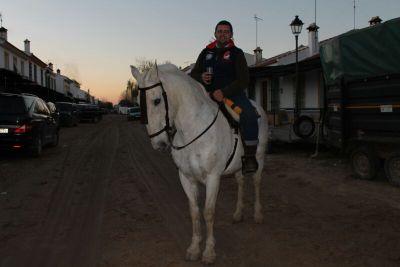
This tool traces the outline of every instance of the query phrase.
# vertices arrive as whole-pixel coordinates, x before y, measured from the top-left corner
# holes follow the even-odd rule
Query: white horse
[[[146,108],[148,120],[146,127],[154,149],[165,151],[170,148],[173,159],[179,170],[179,175],[181,183],[189,201],[193,232],[191,243],[186,252],[186,260],[197,260],[201,254],[199,245],[202,240],[200,214],[198,203],[198,183],[205,185],[206,189],[205,207],[203,213],[206,224],[207,234],[204,250],[202,256],[202,261],[209,264],[214,262],[216,257],[213,229],[215,208],[219,187],[221,175],[235,174],[238,185],[238,197],[235,211],[233,217],[234,221],[242,221],[244,175],[242,173],[242,165],[241,158],[244,152],[240,138],[236,135],[219,109],[217,104],[209,98],[203,86],[171,64],[167,64],[156,67],[157,65],[144,73],[140,73],[135,67],[131,66],[132,75],[137,80],[142,98],[141,106]],[[262,108],[253,103],[260,115],[259,122],[259,143],[256,156],[259,167],[257,171],[253,176],[255,192],[254,218],[257,223],[261,223],[263,218],[260,200],[260,184],[268,133],[266,115]]]

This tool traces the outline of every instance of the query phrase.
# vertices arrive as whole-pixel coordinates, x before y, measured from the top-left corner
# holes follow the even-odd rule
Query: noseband
[[[140,88],[139,86],[138,90],[140,91],[140,101],[142,116],[142,124],[148,124],[147,108],[146,95],[146,91],[160,86],[162,90],[162,94],[166,111],[165,118],[166,123],[165,127],[158,131],[152,134],[148,134],[149,138],[153,138],[159,135],[165,131],[167,133],[168,139],[170,143],[172,148],[179,150],[184,148],[191,144],[199,138],[206,132],[208,131],[215,122],[218,116],[219,112],[219,108],[212,122],[202,133],[185,145],[181,146],[177,146],[173,145],[172,141],[173,135],[173,130],[170,125],[169,116],[169,111],[168,100],[166,92],[161,81],[151,86]]]

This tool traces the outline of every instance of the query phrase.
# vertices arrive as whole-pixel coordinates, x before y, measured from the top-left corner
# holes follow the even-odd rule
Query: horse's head
[[[169,120],[167,112],[167,106],[165,102],[166,100],[163,96],[163,90],[160,78],[158,72],[157,66],[156,64],[150,69],[141,74],[138,69],[131,65],[131,71],[138,84],[140,92],[140,104],[142,111],[143,120],[142,121],[146,126],[148,134],[151,138],[151,142],[154,149],[162,151],[166,151],[170,145],[168,134]]]

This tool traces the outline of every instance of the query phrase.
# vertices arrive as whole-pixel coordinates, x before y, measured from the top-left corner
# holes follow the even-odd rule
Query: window
[[[21,71],[21,75],[24,76],[25,74],[24,65],[24,61],[21,60],[20,63]]]
[[[33,63],[29,62],[29,80],[32,80],[32,64]]]
[[[9,55],[7,52],[4,52],[4,59],[5,69],[9,69],[10,68]]]
[[[13,56],[13,71],[18,73],[17,62],[18,64],[17,58],[18,57]]]
[[[37,67],[38,66],[34,65],[34,77],[33,78],[35,79],[33,79],[36,83],[37,81]]]
[[[280,108],[280,94],[279,89],[280,85],[279,82],[279,78],[273,78],[271,81],[271,110],[277,112],[279,112]]]
[[[50,112],[47,107],[45,103],[41,100],[37,99],[36,101],[35,108],[34,112],[38,114],[47,115],[51,114],[50,113]]]

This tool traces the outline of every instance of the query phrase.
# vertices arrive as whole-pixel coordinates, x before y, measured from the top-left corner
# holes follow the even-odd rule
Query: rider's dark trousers
[[[256,145],[258,142],[258,121],[257,114],[254,108],[247,97],[244,92],[243,92],[238,95],[228,97],[235,103],[235,105],[241,107],[242,111],[240,115],[240,129],[245,141],[246,145]]]

